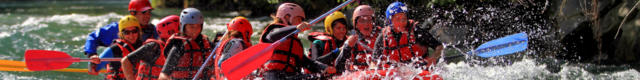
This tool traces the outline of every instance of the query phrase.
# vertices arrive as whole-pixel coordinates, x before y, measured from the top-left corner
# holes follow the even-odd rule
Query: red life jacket
[[[418,57],[422,57],[424,56],[426,52],[422,52],[424,51],[414,42],[416,41],[413,32],[412,28],[415,27],[415,23],[412,22],[414,21],[410,21],[407,28],[409,28],[409,32],[408,34],[404,34],[400,32],[396,32],[390,28],[393,28],[391,27],[387,27],[383,30],[384,34],[383,39],[384,37],[383,44],[383,48],[382,53],[387,56],[390,59],[386,59],[386,57],[382,57],[383,60],[388,60],[392,61],[399,62],[407,63],[411,61],[411,58]]]
[[[336,39],[326,33],[322,32],[313,32],[309,34],[308,39],[308,40],[312,41],[319,40],[320,40],[325,43],[324,44],[322,48],[320,48],[322,52],[316,56],[322,56],[332,52],[332,50],[336,49],[336,48],[341,46],[342,45],[337,45],[337,43]],[[329,65],[333,65],[333,63],[326,63]],[[315,45],[311,45],[312,48]],[[311,53],[313,52],[308,52]],[[312,56],[307,56],[310,57]],[[311,51],[310,49],[309,51]]]
[[[196,74],[198,70],[205,61],[206,59],[210,54],[212,47],[211,47],[208,39],[205,35],[201,35],[201,37],[196,39],[201,39],[199,40],[189,40],[186,38],[179,36],[175,35],[166,41],[171,41],[174,39],[178,40],[182,40],[183,43],[184,41],[184,47],[183,54],[179,59],[177,66],[175,66],[175,71],[172,72],[169,76],[174,79],[189,79],[193,78]],[[208,63],[203,72],[200,74],[199,79],[209,79],[212,74],[213,70],[213,64]]]
[[[214,75],[216,77],[211,79],[219,78],[217,79],[222,79],[222,74],[221,76],[222,71],[219,69],[221,69],[218,65],[219,63],[218,62],[222,55],[222,52],[224,48],[223,48],[231,39],[227,40],[224,40],[220,42],[217,49],[215,50],[214,54],[215,56],[213,64],[214,62]]]
[[[271,58],[264,64],[261,70],[263,70],[260,72],[271,71],[279,71],[296,73],[301,71],[297,71],[302,69],[299,68],[301,67],[297,67],[298,62],[303,58],[305,57],[304,54],[304,50],[301,42],[300,39],[299,40],[295,34],[290,37],[277,46],[276,47]],[[284,26],[286,25],[276,24],[269,24],[265,29],[262,34],[262,36],[260,40],[260,42],[264,42],[262,38],[263,38],[269,34],[264,34],[271,31],[276,28],[286,27]]]
[[[160,40],[152,39],[147,39],[144,43],[155,43],[159,46],[160,52],[161,50],[160,55],[159,55],[152,57],[154,62],[148,63],[150,62],[140,61],[140,65],[138,68],[137,76],[136,80],[157,80],[160,74],[165,62],[166,56],[165,58],[164,51],[164,42]]]
[[[366,62],[370,62],[372,60],[372,56],[371,58],[373,52],[371,51],[367,51],[366,49],[368,48],[365,48],[359,44],[357,43],[356,43],[355,47],[352,52],[353,52],[349,59],[352,63],[353,64],[348,65],[349,67],[350,65],[349,70],[360,70],[367,69],[368,67],[368,63]],[[360,42],[365,44],[366,46],[370,48],[374,47],[375,42],[360,41]]]
[[[110,62],[110,63],[106,65],[108,66],[107,68],[106,79],[109,80],[124,80],[125,78],[123,71],[121,67],[121,63],[119,62]],[[114,52],[113,57],[123,57],[129,54],[130,52],[135,50],[137,48],[124,40],[120,39],[116,39],[113,43],[114,43],[114,45],[118,46],[121,51],[121,53],[115,53]],[[134,66],[134,67],[138,67],[139,63],[136,62],[131,64],[135,65]],[[138,70],[134,69],[132,70],[135,72]]]
[[[214,54],[216,57],[214,58],[214,62],[213,62],[215,67],[214,68],[214,73],[216,78],[220,79],[224,79],[222,75],[222,73],[221,69],[218,62],[222,57],[223,54],[221,53],[224,51],[226,44],[230,41],[234,39],[229,39],[227,40],[223,40],[223,41],[219,43],[218,48],[215,50]],[[252,45],[249,43],[244,42],[246,41],[242,41],[244,49],[245,49]],[[230,57],[232,56],[228,56],[226,57]]]

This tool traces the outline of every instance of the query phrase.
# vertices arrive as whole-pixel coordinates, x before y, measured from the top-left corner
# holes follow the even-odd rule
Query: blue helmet
[[[404,3],[400,2],[394,2],[390,4],[387,8],[386,13],[385,11],[387,21],[389,22],[388,24],[392,23],[391,22],[392,16],[398,13],[406,13],[408,12],[408,8],[407,7]]]
[[[181,13],[180,18],[180,31],[183,32],[184,32],[184,28],[186,24],[203,24],[203,16],[202,14],[198,9],[194,8],[188,8],[184,9]]]

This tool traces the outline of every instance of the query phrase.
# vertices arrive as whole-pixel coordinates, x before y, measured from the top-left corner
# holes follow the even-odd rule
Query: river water
[[[84,57],[82,48],[88,33],[105,25],[116,21],[121,17],[128,13],[126,11],[128,1],[115,1],[105,0],[103,1],[46,1],[6,2],[0,3],[0,59],[7,60],[23,60],[24,51],[27,49],[37,49],[54,50],[66,52],[75,57]],[[617,65],[611,66],[595,65],[588,63],[570,63],[562,60],[550,58],[528,57],[525,56],[514,60],[496,58],[479,60],[471,58],[465,58],[454,60],[446,60],[442,59],[441,63],[431,68],[433,73],[441,76],[445,79],[462,80],[504,79],[508,80],[515,79],[602,79],[608,80],[613,79],[619,80],[640,79],[640,73],[636,70],[627,65]],[[95,76],[84,73],[58,72],[51,71],[29,72],[10,72],[0,71],[0,79],[11,80],[15,79],[74,80],[92,80],[104,78],[104,75]],[[234,15],[234,13],[218,13],[214,11],[204,11],[206,19],[203,34],[208,35],[212,35],[216,32],[224,28],[224,24],[232,18],[223,15]],[[260,17],[256,18],[250,18],[251,23],[254,27],[253,40],[256,40],[263,26],[269,23],[270,18],[266,17]],[[168,9],[155,9],[152,18],[152,23],[157,23],[159,19],[167,15],[176,14],[182,9]],[[447,55],[461,54],[455,51],[457,47],[449,46],[446,48]],[[69,68],[87,68],[86,63],[74,63]],[[535,54],[542,51],[527,51],[526,54]],[[484,64],[478,62],[494,62],[497,64]],[[309,41],[303,40],[306,46],[308,46]],[[98,50],[102,51],[103,47]]]

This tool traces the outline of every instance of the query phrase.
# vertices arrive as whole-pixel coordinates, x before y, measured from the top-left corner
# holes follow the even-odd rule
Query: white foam
[[[1,77],[0,79],[5,80],[14,80],[18,79],[25,80],[41,80],[43,79],[39,79],[35,77],[25,76],[19,76],[17,75],[4,72],[0,72],[0,77]]]
[[[470,64],[464,62],[452,63],[438,66],[443,70],[439,70],[433,73],[440,74],[444,79],[461,80],[507,80],[530,79],[557,79],[559,78],[564,80],[585,79],[603,79],[607,80],[612,79],[620,79],[624,80],[635,79],[640,79],[640,73],[634,69],[608,73],[594,74],[587,71],[580,67],[565,65],[567,64],[552,64],[555,65],[562,65],[562,70],[557,73],[552,73],[545,69],[548,64],[536,64],[536,61],[533,59],[524,59],[521,61],[515,62],[511,65],[501,66],[486,66]]]
[[[10,33],[8,32],[0,32],[0,38],[2,38],[10,36]]]

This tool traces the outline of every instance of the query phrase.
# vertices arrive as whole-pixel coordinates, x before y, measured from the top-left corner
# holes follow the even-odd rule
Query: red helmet
[[[235,18],[230,21],[230,22],[226,24],[227,26],[227,30],[230,31],[236,31],[241,32],[244,38],[242,38],[246,41],[250,41],[250,37],[252,33],[253,33],[251,24],[250,23],[246,18],[242,17],[235,17]]]
[[[172,34],[180,32],[179,31],[179,24],[180,17],[176,15],[169,15],[161,20],[156,26],[157,26],[156,29],[158,33],[160,38],[164,40],[168,39]]]
[[[129,4],[128,10],[131,11],[144,11],[149,9],[153,9],[152,8],[149,1],[147,0],[131,0]]]
[[[361,5],[357,7],[356,7],[353,13],[352,18],[352,22],[355,26],[356,22],[356,19],[360,17],[361,18],[369,18],[373,19],[374,12],[372,8],[370,7],[372,6],[366,5]]]
[[[300,17],[305,18],[305,15],[303,10],[299,5],[292,3],[282,3],[278,8],[276,13],[276,17],[283,21],[285,23],[283,24],[292,25],[294,24],[290,24],[290,20],[291,20],[295,17]],[[289,19],[285,19],[286,14],[287,15],[290,15]]]

